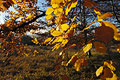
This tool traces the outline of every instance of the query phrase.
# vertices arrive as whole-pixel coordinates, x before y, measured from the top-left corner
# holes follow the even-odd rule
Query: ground
[[[104,61],[110,58],[114,61],[116,65],[116,69],[117,69],[115,72],[120,79],[120,76],[120,58],[120,54],[118,53],[111,53],[108,57],[108,54],[104,53],[99,53],[92,49],[92,57],[88,58],[87,66],[83,67],[80,71],[77,72],[72,65],[70,65],[67,67],[65,67],[59,64],[56,64],[56,61],[58,58],[59,53],[61,49],[57,50],[52,52],[52,51],[45,47],[35,46],[30,46],[32,50],[36,49],[40,52],[35,56],[29,56],[17,55],[19,56],[13,55],[7,56],[4,54],[0,54],[0,80],[97,80],[97,77],[95,76],[95,72],[98,67],[102,65],[103,65],[103,61]],[[69,59],[74,53],[76,53],[76,49],[71,49],[65,52],[68,53],[68,57]]]

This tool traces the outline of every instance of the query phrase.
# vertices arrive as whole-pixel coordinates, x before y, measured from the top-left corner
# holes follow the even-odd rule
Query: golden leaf
[[[46,20],[52,20],[50,19],[54,16],[50,15],[47,15],[46,18]]]
[[[45,44],[53,39],[51,38],[53,37],[51,37],[47,38],[44,42],[44,44]]]
[[[64,23],[66,24],[62,24],[60,28],[61,28],[62,31],[66,31],[69,27],[68,23]]]
[[[96,40],[98,40],[102,41],[106,43],[110,43],[108,42],[112,41],[114,34],[114,30],[111,28],[106,26],[102,26],[95,29],[95,34]]]
[[[33,43],[38,44],[39,43],[36,37],[34,40],[32,40]]]
[[[60,36],[62,33],[60,31],[56,30],[55,29],[52,33],[51,31],[51,35],[56,36]]]
[[[58,8],[60,6],[57,4],[52,4],[53,9],[54,8]]]
[[[71,63],[72,59],[74,61],[72,63],[75,63],[78,58],[77,57],[78,53],[77,53],[73,55],[66,65],[67,67],[69,63]]]
[[[83,47],[83,52],[85,53],[89,51],[92,47],[92,43],[88,43],[87,45]]]
[[[112,70],[113,71],[117,70],[116,69],[113,65],[113,62],[111,61],[105,61],[104,64],[106,66]]]
[[[15,5],[17,3],[16,0],[12,0],[14,3]]]
[[[49,15],[55,10],[53,8],[49,7],[48,9],[47,7],[46,14]]]
[[[98,41],[94,42],[95,49],[99,52],[104,53],[106,53],[107,50],[104,44],[105,43],[97,42]]]
[[[63,12],[63,8],[58,8],[54,10],[54,14],[57,16],[61,16],[61,15]]]
[[[85,63],[86,65],[86,59],[82,58],[78,59],[77,59],[74,65],[74,67],[76,71],[80,71],[84,65]]]
[[[103,66],[101,66],[97,69],[96,74],[97,77],[101,75],[99,74],[102,74],[103,70]]]
[[[64,3],[64,0],[51,0],[51,5],[56,4]]]
[[[60,47],[64,47],[68,42],[68,39],[64,39],[62,42],[62,46]]]
[[[68,4],[68,5],[65,11],[65,14],[68,15],[68,13],[72,8],[76,7],[78,0],[76,0],[72,2]]]
[[[105,13],[99,16],[99,19],[104,19],[109,18],[113,16],[113,14],[106,12],[108,13]]]
[[[94,12],[98,15],[96,16],[100,16],[101,15],[101,11],[97,8],[94,8]]]
[[[34,56],[38,53],[40,53],[36,50],[34,50],[33,55]]]

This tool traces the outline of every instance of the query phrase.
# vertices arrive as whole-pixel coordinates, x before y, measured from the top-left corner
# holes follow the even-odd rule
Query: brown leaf
[[[102,26],[97,28],[96,27],[95,34],[96,40],[99,40],[104,42],[107,43],[111,41],[112,41],[114,34],[114,30],[111,28],[106,26]]]
[[[94,42],[94,44],[96,51],[100,52],[101,53],[106,53],[107,50],[104,44],[105,43],[97,42],[98,41]]]
[[[113,75],[110,69],[109,68],[105,68],[104,71],[104,77],[108,78],[112,78],[113,76]]]
[[[78,58],[77,56],[74,56],[71,62],[72,64],[73,66]]]

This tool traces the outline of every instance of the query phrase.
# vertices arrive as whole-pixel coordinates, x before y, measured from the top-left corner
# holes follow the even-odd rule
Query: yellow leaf
[[[73,55],[66,65],[67,67],[70,62],[71,64],[71,61],[74,61],[72,63],[75,63],[78,58],[77,55],[79,54],[77,53]]]
[[[103,66],[102,66],[98,68],[96,72],[96,75],[97,77],[101,75],[99,74],[102,74],[103,70]]]
[[[57,4],[52,4],[53,9],[54,8],[58,8],[60,6]]]
[[[82,58],[78,58],[80,59],[77,59],[74,65],[74,67],[76,71],[80,71],[85,64],[86,66],[86,59]]]
[[[14,3],[15,5],[17,3],[16,0],[12,0]]]
[[[77,6],[78,0],[74,0],[73,2],[69,3],[65,11],[65,14],[68,15],[68,12],[73,8]]]
[[[33,43],[38,44],[39,43],[36,37],[34,40],[32,40]]]
[[[51,37],[47,38],[44,42],[45,44],[53,39],[51,38],[53,37]]]
[[[98,15],[96,16],[100,16],[101,15],[101,11],[97,8],[94,8],[94,12]]]
[[[50,15],[47,15],[46,18],[46,20],[52,20],[50,19],[54,16]]]
[[[51,35],[56,36],[60,36],[62,33],[60,31],[56,30],[55,29],[52,33],[51,31]]]
[[[89,51],[92,47],[92,43],[88,43],[87,45],[83,47],[83,52],[85,53]]]
[[[64,0],[51,0],[51,5],[56,4],[64,3]]]
[[[63,12],[63,8],[58,8],[54,10],[54,14],[57,16],[60,16]]]
[[[54,50],[59,48],[61,45],[61,43],[57,43],[56,45],[51,48],[53,48],[52,51],[54,51]]]
[[[62,31],[66,31],[69,27],[68,23],[64,23],[66,24],[62,24],[60,28],[61,28]]]
[[[99,15],[99,19],[104,19],[109,18],[113,16],[113,14],[106,12],[108,13],[105,13],[100,16]]]
[[[61,48],[62,47],[63,47],[68,43],[68,39],[64,39],[62,42]]]
[[[47,7],[46,14],[49,15],[55,10],[53,8],[49,7],[48,9]]]
[[[105,61],[104,64],[106,66],[112,70],[113,71],[117,70],[116,69],[113,65],[113,62],[111,61]]]

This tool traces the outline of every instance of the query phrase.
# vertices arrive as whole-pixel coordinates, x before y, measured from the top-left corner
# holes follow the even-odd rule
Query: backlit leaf
[[[57,4],[52,4],[52,8],[58,8],[60,6]]]
[[[80,71],[85,64],[86,66],[86,59],[82,58],[78,59],[77,59],[74,65],[74,67],[76,71]]]
[[[74,0],[73,2],[69,3],[66,9],[65,14],[68,15],[68,13],[72,8],[76,7],[78,0]]]
[[[62,31],[66,31],[69,27],[68,23],[63,24],[61,25],[61,29]]]
[[[85,53],[89,51],[92,47],[92,43],[88,43],[87,45],[83,47],[83,52]]]
[[[98,15],[96,16],[100,16],[101,15],[101,11],[97,8],[94,8],[94,12]]]
[[[50,15],[47,15],[46,18],[46,20],[52,20],[50,19],[54,16]]]
[[[60,36],[62,33],[60,31],[56,30],[55,29],[52,33],[51,31],[51,35],[56,36]]]
[[[46,13],[47,15],[51,14],[54,10],[53,8],[49,7],[48,9],[47,7]]]
[[[101,75],[99,74],[102,74],[103,70],[103,66],[101,66],[97,69],[96,74],[97,77]]]
[[[39,43],[36,37],[34,40],[32,40],[33,43],[38,44]]]
[[[46,43],[52,40],[52,37],[47,38],[44,42],[45,43]]]
[[[105,61],[104,64],[106,66],[112,70],[113,71],[117,70],[116,69],[113,65],[113,62],[111,61]]]
[[[100,19],[104,19],[109,18],[113,16],[113,14],[109,13],[105,13],[103,14],[98,18]]]

